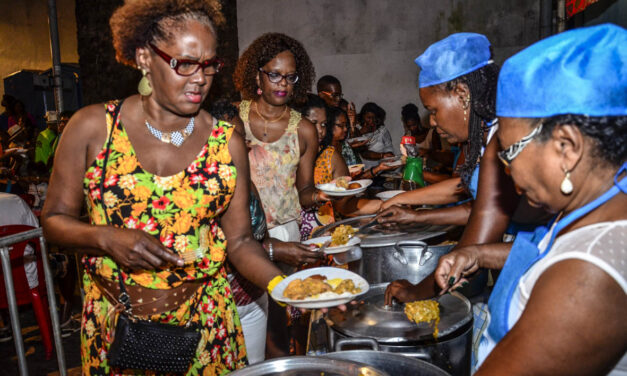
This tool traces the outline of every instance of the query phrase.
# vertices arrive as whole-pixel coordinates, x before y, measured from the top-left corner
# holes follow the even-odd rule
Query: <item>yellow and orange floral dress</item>
[[[172,311],[150,316],[149,320],[176,325],[185,325],[189,320],[200,325],[202,335],[198,350],[186,375],[221,375],[246,365],[246,352],[241,327],[224,266],[226,255],[226,238],[216,218],[227,208],[234,191],[237,173],[228,149],[228,143],[234,128],[224,121],[215,125],[207,142],[192,163],[183,171],[168,177],[157,176],[144,170],[139,162],[122,124],[113,120],[118,101],[106,104],[107,134],[113,131],[106,172],[103,177],[103,166],[106,150],[105,145],[85,174],[84,188],[90,220],[93,225],[106,225],[105,214],[113,226],[131,229],[140,229],[159,239],[164,246],[179,254],[193,252],[196,260],[182,267],[132,272],[121,269],[125,284],[155,289],[171,289],[186,281],[202,281],[201,286],[193,297]],[[82,370],[85,375],[104,375],[137,374],[138,371],[114,369],[108,365],[107,356],[112,334],[105,323],[111,305],[93,281],[92,276],[96,275],[118,282],[118,272],[114,262],[110,257],[83,256],[85,298],[82,321],[81,342]],[[104,178],[104,193],[100,192],[100,180]],[[138,374],[155,374],[141,370]]]

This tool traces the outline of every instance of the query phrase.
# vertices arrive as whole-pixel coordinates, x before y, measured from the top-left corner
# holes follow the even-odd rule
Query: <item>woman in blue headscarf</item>
[[[403,204],[420,205],[428,204],[433,205],[453,204],[470,196],[476,197],[479,174],[479,163],[485,147],[494,133],[496,120],[495,109],[496,85],[499,69],[491,59],[490,43],[484,35],[473,33],[456,33],[431,45],[415,61],[420,67],[419,84],[421,101],[429,113],[429,125],[452,144],[460,143],[464,145],[465,162],[458,169],[458,176],[427,187],[403,193],[383,203],[381,207],[385,210],[378,217],[379,223],[406,224],[411,223],[454,224],[463,225],[468,222],[471,203],[435,210],[416,211],[398,206]]]
[[[509,169],[515,184],[533,206],[541,206],[556,214],[552,222],[529,233],[519,233],[513,244],[495,244],[462,248],[442,258],[435,273],[437,283],[443,288],[455,287],[479,267],[503,268],[488,302],[489,312],[487,330],[481,339],[478,352],[479,371],[475,375],[573,375],[624,374],[627,370],[627,219],[627,51],[627,30],[610,24],[562,33],[534,44],[506,61],[500,73],[497,92],[498,140],[502,148],[499,157]]]

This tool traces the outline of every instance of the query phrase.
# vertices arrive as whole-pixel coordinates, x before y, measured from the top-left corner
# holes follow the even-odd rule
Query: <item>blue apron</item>
[[[538,250],[538,245],[552,226],[540,226],[533,232],[519,232],[513,244],[512,248],[491,294],[488,303],[491,319],[488,328],[488,333],[493,340],[498,343],[510,330],[509,322],[509,312],[513,296],[519,281],[526,272],[537,262],[547,255],[558,233],[563,229],[578,219],[584,216],[609,200],[620,192],[627,193],[627,178],[623,178],[619,183],[618,178],[622,173],[627,172],[627,163],[624,163],[614,177],[614,186],[593,201],[575,210],[557,222],[544,252]]]

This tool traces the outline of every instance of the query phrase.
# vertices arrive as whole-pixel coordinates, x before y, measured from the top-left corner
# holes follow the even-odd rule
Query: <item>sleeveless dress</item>
[[[268,230],[294,220],[299,220],[301,207],[296,186],[296,174],[300,159],[300,150],[298,138],[298,124],[301,119],[301,114],[291,108],[288,126],[281,138],[271,143],[266,143],[257,139],[250,130],[249,116],[251,100],[242,100],[239,106],[239,114],[245,125],[246,139],[249,143],[250,149],[249,155],[251,179],[257,188],[266,216]]]
[[[106,225],[105,215],[109,216],[111,225],[122,228],[140,229],[160,240],[163,245],[179,255],[193,253],[197,258],[186,266],[130,272],[121,268],[123,280],[128,285],[135,285],[153,289],[169,289],[179,286],[185,281],[202,281],[201,285],[194,296],[171,311],[150,316],[149,320],[176,325],[185,325],[189,320],[200,324],[202,336],[197,352],[186,375],[221,375],[246,365],[246,352],[239,320],[224,266],[226,255],[226,239],[217,218],[227,208],[235,189],[237,172],[228,149],[228,143],[234,129],[230,124],[221,121],[214,127],[208,140],[193,162],[183,171],[167,177],[156,176],[142,168],[121,122],[114,122],[114,113],[120,102],[115,101],[106,104],[107,139],[113,131],[106,172],[103,177],[103,166],[106,150],[106,144],[86,172],[84,178],[84,191],[91,225]],[[118,282],[118,269],[111,257],[84,256],[82,261],[85,269],[83,278],[85,292],[81,336],[82,372],[87,375],[156,374],[152,372],[115,369],[109,366],[106,356],[112,339],[112,325],[107,323],[111,305],[91,278],[95,275]],[[100,181],[104,177],[104,195],[100,191]]]
[[[331,202],[326,202],[323,206],[317,207],[304,208],[301,212],[301,240],[308,240],[311,234],[317,227],[326,225],[334,222],[335,218]],[[323,184],[331,182],[333,178],[332,172],[331,159],[335,151],[334,146],[329,146],[320,153],[315,162],[314,171],[314,185]]]

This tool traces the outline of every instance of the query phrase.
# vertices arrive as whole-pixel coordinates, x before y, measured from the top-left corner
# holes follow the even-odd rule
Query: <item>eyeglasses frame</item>
[[[272,83],[280,83],[284,78],[286,82],[286,83],[290,85],[294,85],[298,82],[300,78],[298,74],[299,73],[292,73],[285,75],[283,75],[277,72],[267,72],[262,68],[259,68],[259,71],[263,73],[267,76],[269,81]],[[280,79],[276,81],[273,81],[270,77],[270,73],[278,75]],[[288,76],[289,76],[292,75],[296,77],[296,80],[291,83],[289,79],[288,81]]]
[[[498,156],[501,161],[506,167],[510,167],[512,162],[524,149],[524,148],[540,134],[544,123],[541,123],[536,127],[527,135],[518,141],[514,143],[507,148],[502,151],[498,152]]]
[[[340,99],[340,100],[343,99],[343,93],[334,93],[330,91],[329,91],[324,90],[319,92],[322,93],[330,97]]]
[[[188,59],[177,59],[169,55],[157,47],[153,43],[149,43],[149,45],[157,55],[161,57],[178,75],[186,77],[191,76],[198,72],[199,69],[202,68],[204,74],[204,69],[208,67],[217,63],[216,72],[211,74],[205,74],[205,76],[212,76],[219,72],[224,66],[224,62],[217,56],[202,62],[197,61]],[[197,67],[192,73],[188,74],[181,74],[178,69],[182,63],[197,65]]]

